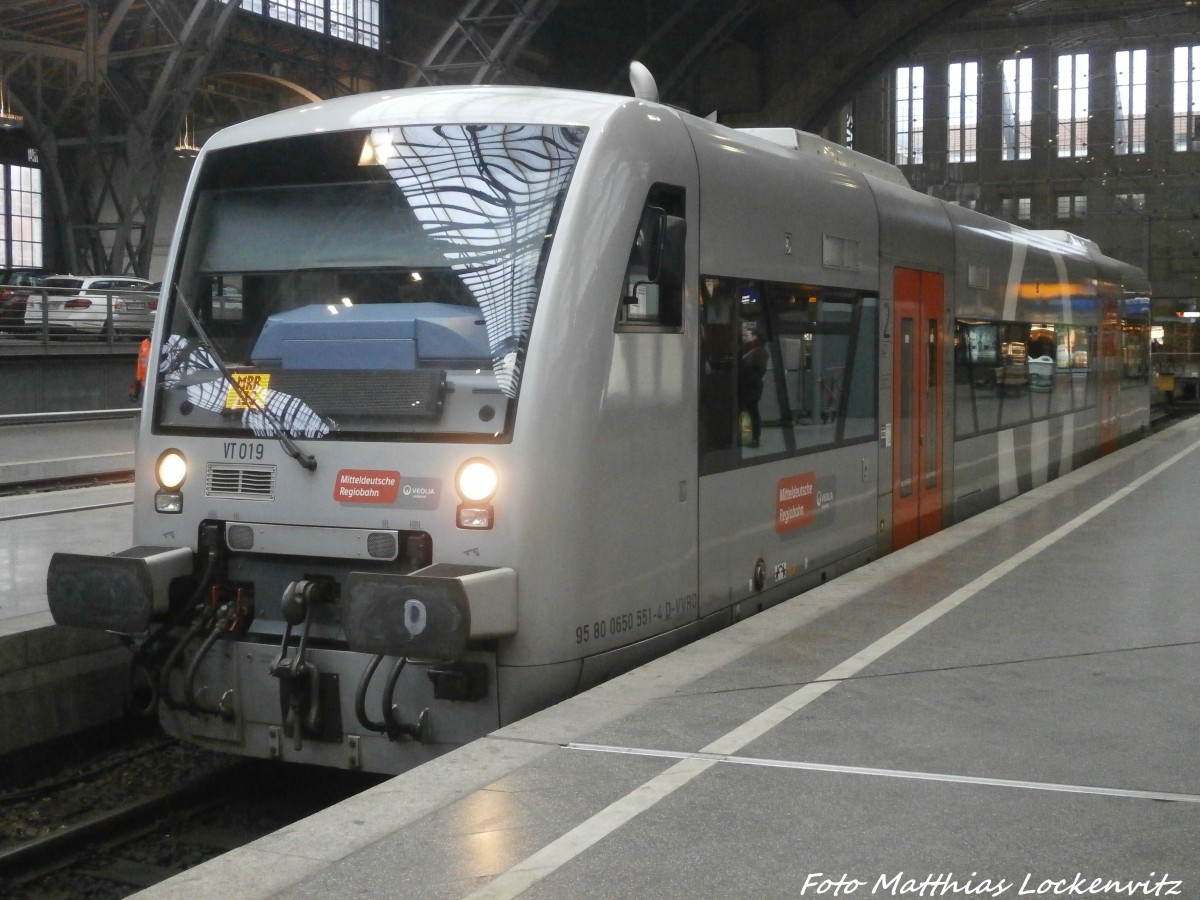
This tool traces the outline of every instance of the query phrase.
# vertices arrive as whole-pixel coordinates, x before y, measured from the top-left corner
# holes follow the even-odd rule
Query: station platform
[[[323,898],[858,897],[1200,897],[1200,609],[1195,536],[1200,520],[1200,419],[1190,419],[1033,491],[594,689],[438,758],[299,823],[143,891],[139,898]]]
[[[97,553],[117,552],[130,546],[133,484],[120,484],[0,497],[0,723],[0,755],[19,753],[47,742],[70,737],[121,718],[129,655],[116,637],[98,632],[54,626],[46,595],[46,574],[51,555],[58,550]]]
[[[137,427],[136,412],[126,409],[0,416],[0,489],[57,479],[79,478],[132,471],[134,463],[134,444]]]

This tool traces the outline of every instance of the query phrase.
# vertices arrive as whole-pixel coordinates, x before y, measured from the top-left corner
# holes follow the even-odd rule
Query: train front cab
[[[525,344],[519,413],[490,379],[493,361],[469,345],[488,346],[480,314],[461,316],[462,306],[424,302],[391,310],[361,295],[413,271],[431,284],[428,262],[445,254],[377,201],[370,207],[376,231],[395,231],[398,240],[372,243],[365,254],[418,243],[423,265],[392,260],[386,272],[349,273],[337,254],[342,227],[321,214],[335,201],[349,204],[369,186],[400,184],[412,196],[436,196],[435,190],[362,165],[382,165],[367,150],[397,143],[395,128],[301,137],[290,169],[278,166],[279,149],[229,136],[205,151],[225,164],[198,170],[193,190],[207,191],[205,215],[220,225],[204,252],[180,248],[182,296],[204,298],[214,277],[238,287],[237,313],[216,316],[218,290],[191,315],[177,302],[159,338],[161,357],[140,431],[135,533],[147,543],[120,560],[59,554],[51,565],[52,603],[59,622],[176,638],[143,655],[164,726],[173,733],[215,749],[325,765],[391,772],[482,734],[697,635],[694,462],[677,455],[695,436],[694,363],[694,302],[696,228],[695,162],[678,117],[655,106],[607,100],[582,107],[593,131],[555,123],[509,127],[504,139],[562,144],[565,164],[584,145],[567,203],[550,193],[538,206],[561,219],[534,222],[529,234],[554,236],[553,253],[526,241],[541,301]],[[382,440],[368,419],[396,406],[390,396],[347,410],[345,395],[386,363],[392,385],[448,368],[457,391],[430,381],[431,412],[400,419],[401,441]],[[465,493],[455,506],[458,474],[472,457],[488,457],[501,476],[480,524]],[[298,442],[241,431],[268,376],[272,393],[260,395],[293,425]],[[640,236],[676,247],[689,273],[630,269]],[[531,93],[516,89],[490,92],[489,116],[527,116]],[[186,460],[191,473],[183,484],[156,484],[148,464],[170,452]],[[267,215],[289,215],[265,261],[247,260],[263,242],[252,223]],[[236,388],[208,357],[213,342],[234,348]],[[260,173],[279,180],[286,205],[259,208]],[[327,418],[330,359],[345,370],[337,382],[343,412]],[[369,341],[384,337],[410,359],[411,374]],[[314,305],[316,289],[353,302]],[[471,365],[449,365],[465,344]],[[338,437],[348,420],[359,429],[348,441]],[[189,626],[179,610],[205,609]],[[563,109],[577,109],[578,96],[563,95]]]

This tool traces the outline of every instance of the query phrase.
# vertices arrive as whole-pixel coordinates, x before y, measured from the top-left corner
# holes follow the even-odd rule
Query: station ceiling
[[[40,151],[40,164],[52,173],[51,198],[70,225],[65,256],[82,271],[144,271],[163,160],[179,136],[321,97],[420,84],[508,82],[627,92],[627,62],[637,58],[655,73],[663,100],[705,115],[711,112],[760,125],[786,125],[818,131],[854,91],[937,30],[1102,21],[1180,7],[1188,0],[382,0],[380,50],[368,49],[237,9],[233,0],[0,0],[0,79],[7,105],[24,117],[25,132]]]
[[[226,95],[234,116],[238,105],[255,112],[316,96],[417,84],[512,81],[624,93],[628,60],[640,59],[656,74],[664,101],[687,105],[696,83],[723,77],[720,67],[739,54],[762,61],[755,90],[765,124],[788,124],[813,130],[850,93],[932,32],[967,21],[974,27],[1007,26],[1047,19],[1089,21],[1187,5],[1184,0],[696,0],[382,0],[382,47],[377,53],[244,12],[229,19],[195,89]],[[197,8],[233,5],[211,0],[0,0],[0,73],[10,93],[59,130],[72,118],[66,111],[84,106],[91,77],[152,81],[161,75],[161,57],[175,50],[197,61],[198,50],[181,45],[192,20],[203,16]],[[116,83],[98,91],[102,115],[107,93],[134,88]],[[149,98],[154,87],[143,83],[140,93]]]

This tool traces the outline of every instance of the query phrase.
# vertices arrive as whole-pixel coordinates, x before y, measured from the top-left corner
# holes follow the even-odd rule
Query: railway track
[[[173,740],[156,737],[141,746],[118,753],[115,761],[94,762],[31,786],[18,788],[0,795],[0,895],[13,900],[43,900],[50,897],[122,898],[271,832],[381,781],[379,777],[342,772],[314,773],[253,760],[238,760],[184,746]]]
[[[0,497],[24,496],[78,488],[133,483],[133,471],[118,471],[116,472],[82,476],[64,477],[41,480],[19,484],[0,484]],[[6,519],[25,518],[56,513],[65,511],[57,508],[49,512],[28,512],[3,517]],[[80,508],[100,508],[94,505]],[[112,505],[129,505],[125,503]]]

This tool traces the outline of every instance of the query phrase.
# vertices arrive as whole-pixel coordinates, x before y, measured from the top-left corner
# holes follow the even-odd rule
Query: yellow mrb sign
[[[234,383],[228,390],[225,399],[225,409],[240,409],[261,407],[265,405],[271,375],[264,373],[232,373],[231,377]]]

